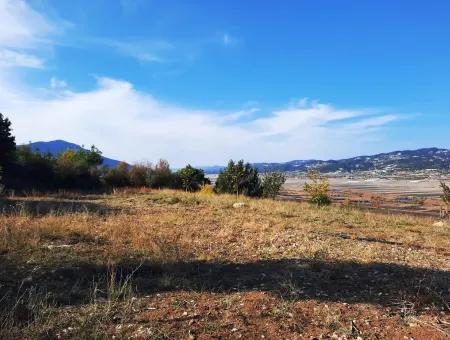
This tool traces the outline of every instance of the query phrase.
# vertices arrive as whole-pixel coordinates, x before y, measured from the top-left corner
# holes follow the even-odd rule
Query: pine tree
[[[0,112],[0,167],[2,167],[5,175],[7,174],[11,167],[14,159],[16,146],[15,141],[15,137],[11,133],[11,123],[9,119],[5,117]]]

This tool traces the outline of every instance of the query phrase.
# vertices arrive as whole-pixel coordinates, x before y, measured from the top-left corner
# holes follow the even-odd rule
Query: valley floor
[[[179,339],[237,338],[247,339],[358,339],[447,339],[450,335],[450,222],[436,224],[431,218],[373,213],[346,207],[318,208],[305,203],[194,194],[171,191],[143,191],[118,192],[108,196],[57,195],[45,197],[9,198],[1,202],[0,229],[0,338],[58,338],[62,339],[99,338]],[[241,208],[232,208],[237,201],[245,203]]]

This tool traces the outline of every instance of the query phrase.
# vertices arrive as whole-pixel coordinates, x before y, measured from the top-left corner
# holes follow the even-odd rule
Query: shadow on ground
[[[368,303],[389,306],[405,303],[414,306],[415,310],[422,310],[426,308],[437,308],[449,312],[450,290],[450,271],[423,269],[394,264],[378,263],[364,264],[344,261],[338,262],[329,262],[320,260],[292,259],[281,260],[265,260],[244,263],[184,262],[161,265],[148,263],[130,262],[117,264],[115,268],[118,280],[132,274],[132,281],[136,295],[147,295],[159,292],[184,290],[202,292],[228,292],[263,291],[274,293],[291,300],[306,300],[311,299],[351,303]],[[105,266],[99,266],[88,263],[77,263],[56,268],[26,269],[25,262],[19,264],[6,255],[1,255],[0,260],[0,296],[17,296],[17,291],[37,287],[50,294],[58,305],[75,305],[89,302],[90,293],[94,282],[98,282],[101,291],[105,291],[105,278],[112,268]]]
[[[57,200],[21,199],[0,199],[0,214],[5,215],[22,215],[31,216],[58,215],[62,215],[70,213],[83,213],[81,212],[92,213],[102,215],[114,212],[114,209],[105,205],[88,201],[76,200]]]

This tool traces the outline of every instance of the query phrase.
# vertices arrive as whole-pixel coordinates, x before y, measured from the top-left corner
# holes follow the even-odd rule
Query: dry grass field
[[[86,338],[187,339],[235,338],[252,339],[448,339],[450,331],[450,222],[437,224],[432,218],[382,214],[335,206],[320,208],[304,203],[241,198],[170,191],[143,191],[118,192],[112,195],[86,196],[71,194],[42,197],[9,198],[1,202],[0,249],[0,339],[82,339]],[[232,206],[237,200],[246,204],[238,209]]]

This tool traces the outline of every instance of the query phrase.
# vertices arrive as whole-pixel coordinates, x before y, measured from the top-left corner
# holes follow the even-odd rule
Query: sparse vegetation
[[[445,204],[450,205],[450,187],[445,184],[445,183],[441,181],[440,183],[443,193],[442,198]]]
[[[257,169],[252,167],[249,163],[245,163],[241,160],[237,162],[230,160],[226,168],[220,172],[216,182],[216,191],[220,193],[226,193],[235,194],[236,196],[243,195],[255,197],[261,196],[262,192],[261,182],[259,178]]]
[[[0,214],[0,338],[69,338],[184,338],[188,335],[229,338],[235,336],[277,338],[350,336],[353,328],[363,337],[395,338],[407,336],[418,338],[426,334],[429,339],[445,337],[450,319],[448,283],[450,279],[448,271],[450,239],[448,226],[429,228],[434,220],[405,216],[387,215],[331,206],[321,210],[304,203],[242,198],[247,209],[233,209],[234,195],[208,195],[166,190],[143,191],[126,189],[109,196],[92,195],[67,198],[31,196],[24,198],[7,199],[9,205],[27,207],[25,212],[13,210]]]
[[[282,173],[277,171],[272,171],[274,172],[268,172],[263,175],[262,182],[262,193],[263,197],[274,198],[278,195],[282,187],[286,180],[286,176]]]
[[[204,185],[210,184],[210,180],[206,178],[203,170],[195,168],[188,164],[187,166],[177,171],[176,175],[181,183],[181,186],[183,190],[191,192],[198,191]]]
[[[320,175],[320,173],[316,170],[310,170],[307,176],[310,181],[309,183],[305,183],[304,187],[304,191],[310,195],[310,202],[318,206],[322,206],[331,204],[331,200],[329,194],[329,184],[328,179]]]

